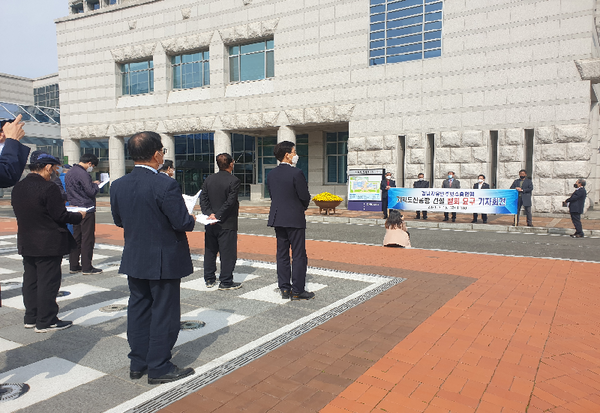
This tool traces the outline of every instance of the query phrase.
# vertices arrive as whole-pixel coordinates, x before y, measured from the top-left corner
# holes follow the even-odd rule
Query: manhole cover
[[[18,398],[29,391],[30,387],[27,383],[19,383],[17,384],[0,384],[0,401],[6,401],[13,400]]]
[[[21,283],[20,282],[8,281],[6,282],[0,282],[0,285],[3,286],[10,286],[21,285]]]
[[[180,324],[180,330],[193,330],[198,329],[205,326],[206,324],[205,322],[192,320],[193,321],[181,321]]]
[[[100,308],[99,310],[103,312],[115,312],[122,311],[127,309],[127,305],[121,304],[112,304],[114,305],[110,305]]]
[[[67,296],[71,294],[69,291],[59,291],[57,295],[57,297],[63,297]]]

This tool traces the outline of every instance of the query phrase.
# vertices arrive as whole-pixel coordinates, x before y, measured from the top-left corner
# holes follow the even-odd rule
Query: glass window
[[[173,89],[184,89],[202,87],[210,84],[209,57],[209,51],[203,51],[195,53],[175,56],[170,57],[173,70]]]
[[[214,173],[215,167],[214,140],[214,133],[199,133],[195,134],[179,135],[174,136],[175,144],[175,177],[181,186],[184,194],[195,195],[202,187],[203,182],[210,174]]]
[[[274,43],[273,39],[254,43],[229,47],[229,60],[230,82],[257,80],[274,77]]]
[[[34,88],[34,104],[40,106],[56,108],[60,107],[59,106],[59,88],[58,84],[55,84],[37,88]]]
[[[134,95],[152,93],[154,89],[153,60],[147,60],[149,61],[127,63],[121,65],[122,85],[122,95]]]
[[[370,0],[370,41],[369,64],[374,65],[407,61],[441,56],[442,37],[443,5],[443,0]],[[387,46],[384,50],[383,40]]]
[[[90,153],[96,155],[99,159],[99,161],[109,161],[109,154],[108,139],[93,140],[87,139],[80,139],[80,156],[86,153]]]
[[[326,133],[326,137],[327,179],[327,183],[336,183],[343,184],[347,182],[347,151],[348,132],[337,132],[333,133]]]

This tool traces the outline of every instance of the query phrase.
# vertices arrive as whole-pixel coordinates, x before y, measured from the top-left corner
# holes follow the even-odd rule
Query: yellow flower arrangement
[[[332,194],[328,192],[324,192],[317,195],[312,198],[313,201],[343,201],[343,198],[340,197]]]

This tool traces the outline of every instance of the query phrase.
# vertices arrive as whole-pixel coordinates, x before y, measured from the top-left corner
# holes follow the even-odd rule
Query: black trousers
[[[221,262],[220,284],[227,286],[233,284],[233,272],[235,268],[237,257],[237,230],[224,229],[218,224],[205,226],[205,243],[204,266],[204,278],[206,282],[214,282],[216,279],[216,260],[217,254],[220,254]]]
[[[425,219],[427,218],[427,211],[416,211],[416,218],[419,219],[420,217],[421,212],[422,212],[424,220]]]
[[[448,212],[444,212],[444,218],[448,220],[449,214]],[[456,218],[456,212],[452,212],[452,219],[455,220]]]
[[[22,292],[25,309],[24,324],[35,324],[38,329],[45,328],[57,322],[58,320],[57,316],[59,308],[56,299],[61,283],[62,273],[61,268],[62,256],[39,257],[23,256],[23,263],[24,268]]]
[[[487,214],[481,214],[482,219],[484,223],[487,222]],[[476,221],[477,221],[478,217],[478,213],[473,213],[473,220]]]
[[[576,231],[575,233],[578,234],[583,235],[583,232],[580,216],[582,214],[574,212],[570,212],[571,219]]]
[[[95,242],[95,213],[89,211],[79,225],[73,225],[73,234],[78,246],[71,250],[69,257],[70,267],[71,270],[76,270],[79,265],[79,260],[81,255],[81,266],[83,271],[88,271],[92,269],[93,250]]]
[[[276,238],[277,242],[277,265],[278,285],[280,289],[291,289],[293,293],[299,294],[305,291],[305,286],[307,267],[307,257],[305,245],[305,228],[275,227]],[[290,246],[292,251],[292,264],[290,261]]]
[[[128,304],[127,335],[131,351],[129,354],[131,371],[142,371],[148,368],[148,377],[157,378],[171,371],[173,365],[171,361],[171,351],[177,340],[180,327],[180,279],[145,280],[128,277],[130,296]]]
[[[383,198],[382,199],[382,210],[384,217],[384,219],[387,219],[388,215],[388,198],[387,196]]]
[[[527,225],[532,225],[532,217],[531,206],[524,206],[523,203],[521,196],[518,199],[518,204],[517,223],[518,226],[519,222],[520,215],[521,209],[522,206],[526,215]]]

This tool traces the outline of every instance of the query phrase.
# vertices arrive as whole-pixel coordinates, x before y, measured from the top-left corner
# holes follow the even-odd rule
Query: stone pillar
[[[66,139],[63,142],[63,151],[64,155],[68,157],[68,163],[72,165],[78,163],[81,155],[80,152],[80,140]]]
[[[160,135],[163,146],[163,147],[167,149],[167,152],[165,156],[165,159],[171,160],[173,161],[175,166],[176,166],[175,159],[175,140],[173,135],[161,133]]]
[[[277,133],[277,142],[288,141],[293,142],[295,145],[296,141],[296,136],[294,130],[292,129],[288,126],[280,126]]]
[[[125,175],[124,138],[115,136],[110,136],[108,144],[109,146],[109,174],[112,182],[113,181]]]
[[[221,130],[216,129],[214,133],[214,152],[215,156],[221,153],[228,153],[233,156],[232,148],[231,133]],[[215,159],[215,172],[219,171],[216,162],[216,157]]]
[[[171,75],[172,71],[170,61],[159,41],[154,52],[153,58],[154,72],[154,87],[153,98],[155,104],[165,103],[167,102],[168,94],[171,88],[172,80]]]

